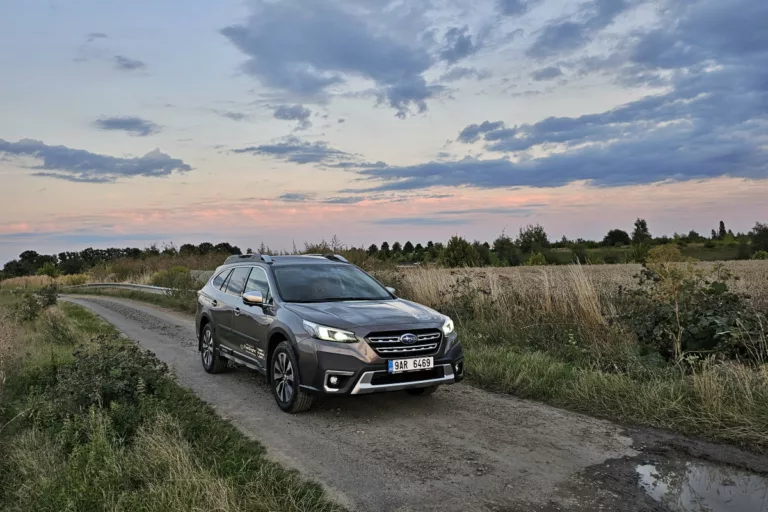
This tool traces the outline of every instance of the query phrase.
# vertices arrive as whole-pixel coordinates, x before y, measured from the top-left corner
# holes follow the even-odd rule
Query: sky
[[[278,250],[336,235],[345,244],[361,246],[388,241],[443,241],[454,235],[485,241],[537,222],[554,238],[600,238],[613,227],[630,231],[635,218],[644,217],[654,235],[695,230],[707,234],[722,219],[733,231],[748,231],[756,221],[768,221],[768,3],[764,0],[474,0],[258,0],[29,1],[0,3],[0,263],[29,248],[45,254],[90,247],[118,247],[229,241],[246,249],[263,243]]]

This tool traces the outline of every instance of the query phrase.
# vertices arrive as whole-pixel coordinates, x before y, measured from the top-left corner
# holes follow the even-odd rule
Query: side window
[[[254,267],[251,272],[245,290],[248,291],[260,291],[265,299],[265,300],[270,296],[269,291],[269,282],[265,270],[260,267]]]
[[[225,282],[231,271],[231,269],[228,269],[221,272],[212,280],[211,285],[215,288],[221,290],[222,286]]]
[[[239,296],[244,292],[245,284],[251,269],[248,267],[238,267],[233,270],[231,275],[226,284],[225,292],[228,294]]]

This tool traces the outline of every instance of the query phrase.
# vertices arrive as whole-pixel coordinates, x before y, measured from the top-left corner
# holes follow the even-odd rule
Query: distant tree
[[[605,236],[603,240],[603,245],[612,247],[617,246],[630,245],[631,241],[630,235],[627,232],[620,229],[613,229],[608,232]]]
[[[233,246],[227,242],[223,242],[215,245],[214,248],[215,252],[232,255],[237,255],[241,254],[241,250],[237,246]]]
[[[736,259],[741,260],[749,260],[752,256],[752,248],[746,240],[741,240],[738,245],[737,254]]]
[[[384,258],[388,258],[390,255],[390,248],[389,243],[385,241],[381,244],[381,248],[379,254]]]
[[[520,253],[513,240],[503,232],[493,243],[493,251],[500,265],[511,265],[515,266],[520,264]]]
[[[724,239],[727,233],[724,221],[721,220],[719,223],[718,234],[718,238],[720,239]]]
[[[370,256],[374,256],[378,252],[378,248],[376,244],[371,244],[368,249],[366,253]]]
[[[475,265],[487,266],[491,264],[491,255],[490,246],[486,243],[481,243],[478,241],[474,241],[472,244],[472,249],[474,253],[475,257]]]
[[[399,242],[395,242],[392,247],[392,252],[395,256],[396,255],[402,252],[402,247],[400,243]]]
[[[406,254],[410,254],[414,252],[414,248],[413,244],[409,241],[407,241],[403,247],[403,253]]]
[[[652,237],[647,225],[647,222],[643,219],[638,218],[635,222],[635,227],[632,234],[632,243],[640,245],[641,244],[646,244],[651,242]]]
[[[198,252],[203,255],[208,254],[215,252],[215,245],[209,242],[204,242],[198,245]]]
[[[417,243],[415,247],[415,251],[418,255],[419,254],[423,253],[425,249],[424,248],[421,243]]]
[[[152,244],[144,249],[144,253],[148,256],[158,256],[160,255],[160,251],[157,246],[156,244]]]
[[[337,253],[343,250],[344,250],[344,246],[338,236],[334,234],[329,244],[330,248],[333,253]]]
[[[764,224],[759,222],[756,222],[755,226],[750,233],[750,238],[752,243],[752,247],[753,251],[768,251],[768,224]]]
[[[547,263],[546,257],[542,253],[538,252],[533,252],[529,258],[525,263],[526,266],[537,266],[546,265]]]
[[[714,229],[711,230],[711,235],[710,239],[712,240],[716,240],[718,238],[717,231]]]
[[[185,256],[196,254],[198,250],[196,245],[191,244],[184,244],[180,246],[179,250],[179,254]]]
[[[523,253],[527,253],[535,251],[540,251],[544,248],[548,247],[549,243],[547,235],[543,227],[538,224],[534,225],[529,225],[524,228],[520,228],[517,243]]]
[[[246,254],[253,254],[253,252],[252,248],[247,248],[246,250]]]
[[[59,276],[60,274],[58,267],[54,262],[48,261],[39,268],[37,269],[36,274],[39,275],[43,275],[48,276],[54,278]]]
[[[454,234],[449,241],[443,253],[444,263],[450,267],[455,267],[474,266],[477,260],[477,256],[474,251],[472,245],[466,240]]]

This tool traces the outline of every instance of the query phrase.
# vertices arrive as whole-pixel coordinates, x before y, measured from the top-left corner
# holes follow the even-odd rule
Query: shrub
[[[47,262],[35,272],[38,275],[45,275],[54,278],[58,277],[60,275],[60,271],[55,263],[49,261]]]
[[[539,252],[534,252],[525,263],[526,266],[536,266],[547,265],[547,261],[545,256]]]
[[[55,284],[51,284],[43,287],[36,292],[36,294],[43,308],[55,305],[57,302],[59,291],[59,287]]]
[[[38,333],[44,342],[56,345],[74,345],[80,340],[68,318],[62,312],[55,308],[45,309],[38,319]]]
[[[697,357],[714,353],[721,358],[739,358],[754,355],[748,343],[750,339],[760,334],[761,317],[750,313],[745,296],[729,291],[727,282],[733,277],[722,265],[717,265],[710,271],[699,269],[691,261],[679,263],[679,250],[674,246],[659,246],[650,251],[648,262],[638,276],[639,289],[630,291],[629,299],[624,317],[634,329],[641,344],[668,359],[680,362],[689,356]]]
[[[607,251],[609,252],[606,252],[603,259],[605,264],[617,264],[621,261],[620,257],[617,252],[611,251]]]
[[[29,293],[25,293],[18,302],[14,304],[13,311],[14,317],[20,322],[30,322],[34,320],[39,316],[43,309],[43,305],[42,304],[36,295]]]
[[[761,251],[757,251],[752,255],[752,259],[755,260],[768,260],[768,251],[762,250]]]

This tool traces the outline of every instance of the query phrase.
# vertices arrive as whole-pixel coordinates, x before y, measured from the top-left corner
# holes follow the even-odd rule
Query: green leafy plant
[[[530,255],[529,259],[525,263],[526,266],[538,266],[547,265],[547,261],[545,256],[539,252],[535,252]]]

